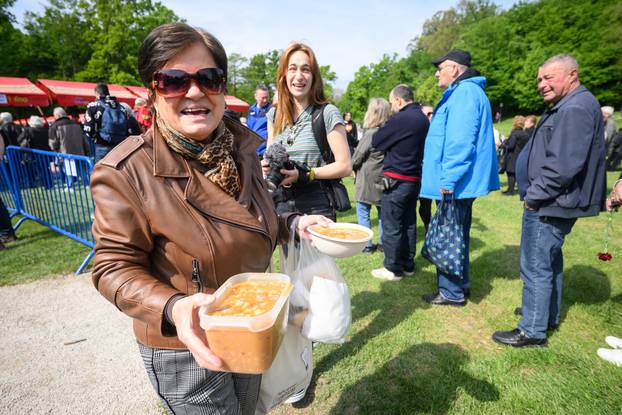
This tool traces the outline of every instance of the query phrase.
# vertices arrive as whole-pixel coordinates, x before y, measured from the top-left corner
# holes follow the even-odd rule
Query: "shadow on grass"
[[[480,256],[470,264],[471,282],[472,288],[470,301],[474,303],[478,304],[492,292],[492,281],[497,278],[512,279],[520,279],[519,266],[519,259],[520,247],[517,245],[506,245],[502,248],[490,251]]]
[[[318,380],[324,372],[328,372],[333,366],[343,359],[354,356],[373,338],[397,326],[405,319],[409,317],[418,306],[429,307],[427,303],[417,300],[421,289],[420,276],[427,273],[422,272],[417,274],[416,280],[412,279],[413,283],[404,283],[412,280],[408,278],[399,282],[382,282],[380,292],[362,291],[351,298],[352,310],[352,321],[355,322],[376,311],[380,311],[368,324],[353,335],[351,339],[316,362],[312,380],[304,399],[293,405],[297,408],[304,408],[310,405],[315,397],[315,390]]]
[[[447,413],[462,390],[479,401],[490,402],[499,400],[499,391],[495,386],[484,380],[475,378],[462,368],[469,362],[469,355],[458,346],[450,343],[439,344],[423,343],[412,346],[386,363],[373,374],[363,378],[343,391],[338,402],[330,413],[335,415],[350,414],[394,414]]]
[[[569,309],[576,304],[599,304],[604,303],[611,298],[611,288],[609,278],[601,271],[591,266],[583,265],[575,265],[564,271],[564,284],[562,294],[562,298],[561,323],[565,320]]]

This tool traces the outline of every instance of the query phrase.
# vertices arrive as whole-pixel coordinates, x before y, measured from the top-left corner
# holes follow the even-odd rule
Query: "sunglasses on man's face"
[[[153,76],[152,86],[156,93],[164,97],[176,97],[185,95],[190,88],[192,80],[196,82],[200,90],[207,95],[218,95],[224,93],[226,86],[226,81],[223,70],[219,68],[203,68],[192,74],[176,69],[163,69],[155,72]]]

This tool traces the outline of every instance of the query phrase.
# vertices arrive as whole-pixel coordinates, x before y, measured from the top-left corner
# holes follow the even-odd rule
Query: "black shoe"
[[[366,246],[363,250],[362,252],[364,253],[368,253],[370,254],[375,252],[376,250],[377,249],[373,246]]]
[[[514,192],[512,191],[505,191],[500,193],[502,193],[502,195],[509,196],[513,196],[514,194]]]
[[[382,244],[378,244],[377,246],[376,244],[376,250],[379,252],[383,253],[384,251],[383,246]]]
[[[541,339],[529,338],[522,332],[517,328],[510,331],[497,331],[492,335],[492,339],[496,342],[500,344],[520,348],[518,347],[538,346],[543,347],[547,345],[547,338]]]
[[[514,315],[518,316],[522,316],[522,307],[516,307],[514,310]]]
[[[17,241],[17,238],[15,234],[14,233],[10,233],[6,235],[0,235],[0,242],[5,243],[13,242]]]
[[[463,288],[463,292],[465,299],[466,299],[470,298],[471,292],[470,293],[470,288]]]
[[[459,301],[455,301],[449,300],[444,297],[439,293],[435,293],[422,296],[423,300],[430,304],[437,305],[444,305],[460,307],[464,306],[467,302],[465,300]]]

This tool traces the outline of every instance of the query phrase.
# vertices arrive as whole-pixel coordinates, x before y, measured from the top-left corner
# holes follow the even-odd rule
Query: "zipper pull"
[[[198,292],[202,292],[203,288],[202,283],[200,277],[199,265],[199,261],[193,257],[192,262],[192,281],[198,285]]]

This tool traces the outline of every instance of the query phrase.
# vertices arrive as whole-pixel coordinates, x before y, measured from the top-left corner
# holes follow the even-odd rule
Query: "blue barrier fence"
[[[17,198],[16,193],[12,185],[10,171],[8,167],[8,163],[5,158],[0,161],[0,198],[6,207],[9,212],[10,216],[12,217],[18,213],[18,207],[16,202]]]
[[[91,248],[95,247],[91,229],[94,205],[90,190],[90,176],[93,166],[91,159],[85,156],[81,156],[10,146],[5,150],[9,165],[8,172],[1,172],[9,178],[8,191],[4,192],[4,187],[0,187],[4,202],[6,194],[12,194],[13,201],[6,204],[12,214],[18,213],[23,216],[15,226],[16,230],[27,218],[46,226]],[[91,250],[75,273],[80,274],[95,253]]]

